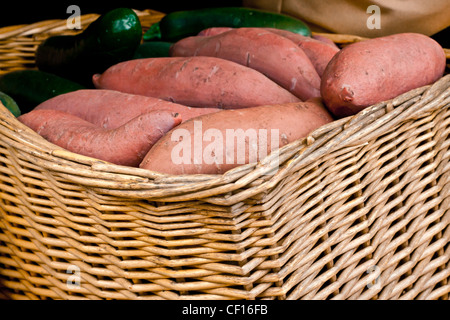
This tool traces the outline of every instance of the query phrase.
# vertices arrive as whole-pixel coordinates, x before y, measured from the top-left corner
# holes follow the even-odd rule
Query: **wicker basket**
[[[4,107],[0,105],[0,298],[7,299],[449,299],[450,286],[450,76],[445,76],[433,85],[414,90],[389,101],[370,107],[355,116],[334,122],[315,131],[307,138],[292,143],[273,153],[257,164],[244,165],[221,175],[169,176],[145,170],[114,165],[68,152],[49,143],[16,120]],[[33,53],[38,43],[50,35],[66,33],[65,21],[56,20],[0,29],[0,68],[2,72],[33,67]],[[145,28],[162,18],[162,13],[147,10],[138,12]],[[327,35],[341,44],[357,41],[361,38],[342,35]],[[81,18],[84,27],[98,15],[86,15]],[[271,174],[275,157],[280,160],[280,169]]]

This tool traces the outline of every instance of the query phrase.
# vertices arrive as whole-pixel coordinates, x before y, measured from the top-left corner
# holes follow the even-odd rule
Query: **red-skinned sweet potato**
[[[312,63],[304,51],[289,39],[262,28],[236,28],[213,36],[193,36],[182,39],[172,45],[169,50],[170,56],[209,56],[229,60],[254,69],[262,73],[299,98],[304,101],[310,98],[320,96],[320,78]]]
[[[261,73],[249,68],[230,61],[213,57],[163,57],[131,60],[123,62],[111,67],[102,74],[93,75],[93,81],[97,89],[107,89],[154,97],[188,106],[230,109],[231,108],[244,108],[267,104],[295,102],[300,101],[293,94],[278,85]]]
[[[231,30],[235,28],[229,27],[211,27],[203,30],[198,33],[198,36],[214,36]]]
[[[106,161],[120,165],[137,167],[151,147],[168,131],[181,123],[179,115],[166,111],[155,111],[143,114],[131,120],[119,128],[107,130],[73,115],[57,110],[44,110],[33,110],[21,116],[17,119],[26,125],[50,142],[72,152]]]
[[[330,40],[326,38],[318,36],[318,39],[298,34],[287,30],[272,28],[261,28],[262,30],[266,30],[275,33],[292,41],[300,47],[308,57],[319,75],[321,77],[325,68],[331,59],[340,49]],[[233,28],[227,27],[213,27],[201,31],[198,35],[201,36],[215,36],[234,29]]]
[[[317,34],[313,34],[311,37],[314,39],[321,41],[330,45],[340,50],[339,46],[329,38],[325,36]]]
[[[231,27],[211,27],[203,30],[198,33],[198,36],[211,36],[219,34],[230,30],[234,28]],[[325,36],[318,34],[314,34],[310,36],[312,37],[311,38],[321,41],[338,49],[340,49],[331,39]],[[285,30],[283,29],[278,29],[281,30]]]
[[[320,77],[322,77],[324,71],[329,62],[332,58],[340,49],[336,47],[319,40],[292,32],[291,31],[272,28],[267,28],[265,29],[280,35],[292,41],[299,46],[303,50],[310,60]]]
[[[304,137],[317,128],[334,120],[326,109],[316,101],[271,105],[235,110],[225,110],[201,116],[183,123],[169,132],[155,144],[146,156],[140,166],[142,168],[170,174],[220,174],[244,163],[253,163],[260,160],[271,152],[293,141]]]
[[[34,110],[49,109],[63,111],[79,117],[94,124],[98,125],[106,129],[114,129],[124,124],[139,115],[153,111],[164,110],[180,114],[182,121],[205,114],[221,110],[217,108],[199,108],[189,107],[156,98],[130,94],[112,90],[94,89],[84,89],[60,95],[45,101],[38,105]]]
[[[327,108],[338,118],[353,115],[367,107],[393,98],[412,89],[430,84],[441,78],[445,70],[446,58],[442,47],[433,39],[424,35],[415,33],[404,33],[376,38],[354,43],[345,47],[332,58],[323,75],[321,85],[321,94]]]

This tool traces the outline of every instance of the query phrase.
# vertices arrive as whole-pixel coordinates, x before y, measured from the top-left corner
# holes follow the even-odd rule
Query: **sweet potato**
[[[203,30],[198,33],[198,36],[214,36],[231,30],[235,28],[229,27],[211,27]]]
[[[310,36],[314,39],[321,41],[330,45],[340,50],[339,46],[329,38],[328,37],[316,34],[312,34],[314,35]]]
[[[273,28],[260,28],[275,33],[292,41],[302,49],[308,57],[319,75],[321,77],[325,68],[331,59],[340,49],[330,40],[326,41],[327,38],[321,37],[321,40],[306,36],[286,30]],[[198,36],[215,36],[234,29],[229,27],[215,27],[206,29],[200,32]]]
[[[316,97],[309,99],[304,103],[306,103],[311,107],[311,111],[317,113],[320,117],[324,117],[328,118],[332,117],[334,121],[334,118],[332,114],[331,114],[325,105],[322,98],[320,97]]]
[[[433,83],[443,75],[446,61],[445,54],[441,46],[434,40],[424,35],[415,33],[404,33],[376,38],[354,43],[345,47],[332,58],[323,75],[321,85],[321,92],[325,105],[338,117],[343,117],[353,115],[365,108],[379,102],[391,99],[412,89]]]
[[[211,36],[219,34],[230,30],[234,28],[231,27],[211,27],[203,30],[198,33],[198,36]],[[312,33],[311,38],[321,41],[330,45],[338,49],[340,49],[331,39],[325,36],[317,34],[313,34]],[[279,30],[285,30],[283,29],[276,29]]]
[[[72,152],[110,162],[114,164],[137,167],[151,147],[168,131],[178,125],[182,121],[179,116],[168,111],[153,111],[136,117],[117,129],[105,129],[91,123],[73,115],[57,110],[34,110],[22,115],[17,119],[52,143]]]
[[[306,100],[313,97],[320,96],[320,78],[312,63],[304,51],[289,39],[262,28],[237,28],[212,36],[195,36],[182,39],[172,45],[170,51],[170,56],[207,56],[216,57],[232,61],[259,71],[302,100]]]
[[[304,36],[290,31],[272,28],[267,28],[267,30],[280,35],[292,41],[300,47],[305,53],[311,61],[319,76],[322,77],[324,71],[329,62],[336,53],[340,51],[340,49],[336,47],[319,40],[309,37]]]
[[[221,110],[217,108],[199,108],[189,107],[156,98],[124,93],[112,90],[94,89],[85,89],[63,94],[45,101],[37,106],[34,110],[47,109],[58,110],[66,112],[79,117],[94,124],[98,125],[106,129],[114,129],[124,124],[134,118],[142,114],[153,111],[164,110],[180,114],[182,121],[204,114]]]
[[[187,121],[170,131],[156,143],[145,157],[140,167],[154,171],[172,174],[220,174],[245,163],[253,163],[260,160],[271,152],[297,139],[307,136],[310,132],[323,125],[333,121],[333,119],[326,109],[315,102],[299,102],[279,105],[271,105],[235,110],[225,110],[201,116]]]
[[[218,108],[244,108],[267,104],[295,102],[300,101],[293,94],[278,85],[262,74],[252,69],[233,62],[213,57],[163,57],[155,58],[140,59],[123,62],[111,67],[102,74],[93,75],[93,82],[98,89],[108,89],[154,97],[188,106]]]

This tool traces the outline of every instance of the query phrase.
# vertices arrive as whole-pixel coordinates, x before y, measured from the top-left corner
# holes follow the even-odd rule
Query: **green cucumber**
[[[141,44],[137,49],[134,54],[133,59],[147,58],[162,57],[169,57],[169,51],[170,47],[173,43],[172,42],[156,41],[152,41],[150,42],[146,42]]]
[[[16,102],[8,95],[2,92],[0,92],[0,101],[15,117],[19,117],[21,115],[21,111]]]
[[[9,96],[17,103],[22,113],[26,113],[32,110],[39,104],[51,98],[61,94],[86,88],[80,84],[52,74],[37,70],[19,70],[6,73],[0,76],[0,91]]]
[[[36,53],[36,64],[39,70],[55,74],[71,80],[79,82],[86,86],[92,86],[92,74],[101,73],[114,64],[131,59],[136,49],[142,41],[142,29],[139,18],[132,9],[124,8],[118,8],[109,11],[100,16],[93,22],[82,32],[76,35],[61,35],[49,37],[38,46]]]
[[[301,20],[287,15],[256,9],[241,7],[225,7],[221,8],[210,8],[190,10],[171,12],[166,15],[158,22],[152,25],[144,35],[143,40],[148,41],[158,39],[171,42],[177,41],[185,37],[192,36],[207,28],[214,27],[231,27],[235,28],[244,27],[265,27],[282,29],[287,30],[307,36],[312,35],[309,27]]]

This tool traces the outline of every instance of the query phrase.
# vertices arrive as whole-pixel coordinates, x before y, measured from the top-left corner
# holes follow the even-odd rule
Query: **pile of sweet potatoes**
[[[314,130],[343,116],[350,116],[375,103],[392,98],[411,89],[432,83],[444,75],[446,60],[444,52],[438,43],[426,36],[412,33],[400,34],[357,42],[341,49],[327,39],[302,36],[289,31],[266,28],[214,28],[202,31],[199,35],[182,39],[170,46],[170,57],[133,59],[115,64],[101,74],[94,74],[92,80],[95,88],[75,91],[49,99],[18,119],[51,142],[71,151],[121,165],[132,166],[172,174],[222,173],[241,164],[255,162],[284,145],[306,136]]]

